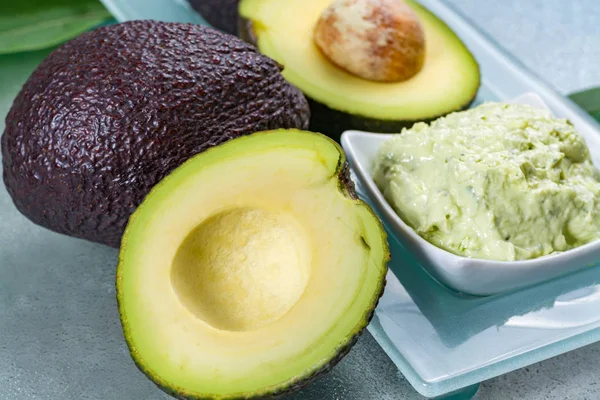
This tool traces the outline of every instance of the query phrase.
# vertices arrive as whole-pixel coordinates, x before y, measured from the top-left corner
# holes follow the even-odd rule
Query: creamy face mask
[[[374,167],[374,180],[388,201],[403,220],[421,236],[435,245],[459,255],[484,259],[507,261],[534,258],[578,247],[600,237],[600,174],[594,167],[584,140],[567,120],[554,118],[548,111],[517,104],[487,103],[470,110],[454,113],[428,124],[418,123],[381,145]]]

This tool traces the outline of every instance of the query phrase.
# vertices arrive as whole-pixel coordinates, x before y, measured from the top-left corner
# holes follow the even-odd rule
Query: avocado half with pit
[[[284,65],[283,76],[307,95],[311,108],[311,130],[322,132],[336,138],[346,129],[358,129],[381,132],[397,132],[417,121],[430,121],[442,115],[468,107],[475,98],[480,82],[480,74],[477,62],[459,38],[445,23],[424,7],[412,0],[404,1],[421,23],[425,43],[423,64],[418,73],[406,80],[395,82],[381,82],[365,79],[346,71],[331,61],[315,43],[315,29],[325,11],[332,5],[333,0],[241,0],[239,6],[241,37],[257,46],[261,52]],[[353,25],[360,26],[363,21],[354,22],[352,14],[349,18],[350,29]]]
[[[123,237],[117,274],[117,294],[124,335],[137,366],[162,389],[178,398],[193,399],[259,398],[293,391],[329,369],[345,355],[370,320],[383,290],[389,255],[385,232],[380,222],[367,205],[356,197],[343,152],[334,141],[321,134],[296,130],[262,132],[231,140],[193,157],[156,185],[130,219]]]

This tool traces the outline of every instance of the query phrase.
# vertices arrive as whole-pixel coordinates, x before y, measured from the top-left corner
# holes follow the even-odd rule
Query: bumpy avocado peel
[[[50,54],[31,75],[16,98],[6,118],[6,128],[2,138],[4,182],[17,208],[33,222],[57,232],[118,247],[128,218],[152,187],[171,171],[193,155],[233,138],[262,130],[281,128],[307,128],[310,113],[306,100],[301,92],[286,82],[280,73],[281,66],[241,40],[213,29],[196,25],[150,21],[132,21],[99,28],[71,40]]]

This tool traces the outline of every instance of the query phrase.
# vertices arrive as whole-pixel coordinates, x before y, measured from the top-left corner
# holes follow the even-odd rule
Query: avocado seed
[[[425,55],[425,37],[422,25],[414,11],[402,0],[336,0],[321,15],[314,32],[315,43],[329,60],[341,68],[363,79],[382,82],[397,82],[406,80],[417,74],[423,66]]]

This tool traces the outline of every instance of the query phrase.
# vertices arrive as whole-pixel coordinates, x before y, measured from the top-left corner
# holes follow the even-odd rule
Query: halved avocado
[[[410,126],[417,121],[429,121],[447,113],[467,108],[475,98],[480,82],[480,72],[476,60],[454,32],[441,20],[415,1],[406,0],[421,22],[425,36],[425,59],[422,69],[412,78],[403,82],[385,83],[366,80],[345,71],[327,59],[313,41],[314,29],[323,11],[331,4],[333,0],[241,0],[239,7],[241,32],[242,38],[256,45],[261,52],[284,65],[283,76],[307,95],[311,108],[311,130],[323,132],[335,138],[345,129],[361,129],[382,132],[399,132],[402,127]]]
[[[291,391],[302,386],[319,374],[328,370],[344,356],[370,320],[383,289],[389,255],[385,232],[370,208],[356,197],[343,152],[335,142],[321,134],[295,130],[282,130],[257,133],[229,141],[193,157],[160,182],[131,217],[122,241],[117,274],[117,294],[124,335],[136,365],[163,390],[179,398],[192,399],[260,398]]]

